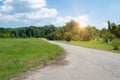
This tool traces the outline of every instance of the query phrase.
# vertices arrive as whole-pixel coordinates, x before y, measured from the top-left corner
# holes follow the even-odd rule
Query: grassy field
[[[90,41],[70,41],[72,42],[61,41],[59,42],[63,42],[69,44],[80,46],[91,48],[99,49],[108,51],[120,53],[120,50],[113,50],[113,45],[112,47],[111,43],[107,43],[94,40]]]
[[[17,74],[29,70],[29,69],[39,65],[49,63],[47,62],[56,58],[56,57],[64,52],[64,50],[58,46],[48,43],[39,39],[0,39],[0,80],[7,80],[13,77]]]

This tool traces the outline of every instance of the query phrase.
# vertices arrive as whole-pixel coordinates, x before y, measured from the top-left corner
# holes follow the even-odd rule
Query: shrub
[[[113,50],[119,50],[120,42],[120,40],[118,39],[114,39],[112,42]]]

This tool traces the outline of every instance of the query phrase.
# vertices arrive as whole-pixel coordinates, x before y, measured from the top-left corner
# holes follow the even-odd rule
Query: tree
[[[112,27],[111,32],[113,34],[115,34],[115,31],[117,27],[118,26],[114,23],[112,23],[111,26]]]
[[[10,33],[1,33],[0,36],[0,38],[10,38],[10,36],[11,38]]]
[[[115,35],[111,34],[110,31],[105,32],[102,36],[103,40],[107,43],[110,41],[112,41],[115,37]]]
[[[72,38],[72,34],[70,32],[66,32],[65,35],[65,40],[69,42],[70,42]]]
[[[115,34],[117,38],[120,38],[120,25],[118,25],[115,31]]]
[[[108,31],[111,31],[111,24],[109,20],[108,23]]]
[[[82,34],[82,40],[85,41],[90,41],[92,39],[91,28],[90,26],[87,26],[83,29]]]
[[[80,36],[76,34],[76,36],[75,34],[72,38],[72,40],[77,41],[81,40],[80,39]]]
[[[66,40],[66,35],[68,35],[68,32],[71,36],[71,39],[74,40],[75,40],[79,39],[80,40],[80,38],[79,38],[80,36],[79,35],[81,27],[80,27],[79,23],[76,22],[72,20],[71,21],[66,23],[65,26],[64,26],[59,29],[60,35],[60,39]],[[77,37],[78,37],[78,38],[77,39]],[[75,38],[76,39],[74,39],[74,38]]]
[[[31,38],[32,36],[31,31],[28,31],[27,36]]]
[[[56,32],[53,32],[49,34],[46,36],[47,39],[52,40],[59,40],[60,35]]]
[[[108,31],[109,31],[113,34],[118,38],[120,38],[120,25],[116,25],[114,22],[112,23],[111,24],[109,20],[108,22]]]
[[[10,31],[10,35],[11,33],[14,37],[15,39],[15,37],[18,38],[19,37],[18,30],[16,29],[14,29]]]

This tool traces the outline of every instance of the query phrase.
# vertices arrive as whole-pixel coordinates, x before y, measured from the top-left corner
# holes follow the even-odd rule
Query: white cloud
[[[21,0],[21,1],[29,3],[30,7],[34,9],[39,9],[46,6],[47,5],[45,0]]]
[[[4,0],[3,2],[3,6],[10,6],[16,8],[21,7],[19,6],[26,8],[39,9],[43,7],[46,7],[47,3],[46,5],[46,0]]]
[[[5,5],[0,7],[1,11],[8,12],[13,10],[13,7],[8,5]]]
[[[3,0],[2,3],[4,5],[0,5],[0,13],[2,16],[0,16],[0,20],[9,21],[28,20],[28,19],[30,20],[35,19],[39,20],[40,19],[52,18],[56,16],[57,14],[57,10],[53,8],[47,8],[47,5],[46,0]],[[1,17],[4,16],[5,17],[1,19]],[[8,18],[10,19],[7,19]]]
[[[87,15],[81,15],[83,16],[71,17],[73,16],[61,17],[57,17],[56,21],[52,23],[55,25],[60,26],[65,25],[65,23],[71,21],[71,20],[75,20],[76,22],[80,23],[81,26],[84,26],[89,25],[87,23],[89,19]]]
[[[1,0],[3,1],[3,5],[9,5],[15,0]]]
[[[87,24],[88,18],[88,17],[89,16],[85,15],[74,17],[70,16],[64,17],[56,17],[58,13],[56,9],[52,8],[48,8],[47,5],[47,4],[46,0],[0,0],[1,5],[0,6],[0,22],[13,22],[13,23],[15,22],[24,23],[29,25],[30,24],[40,25],[43,24],[41,25],[45,24],[45,20],[47,23],[51,22],[46,20],[53,20],[55,18],[57,19],[52,23],[54,24],[58,26],[58,25],[61,26],[65,24],[65,23],[70,21],[73,20],[77,21],[78,22],[83,26]],[[43,22],[40,22],[41,21]]]
[[[13,7],[9,4],[13,1],[11,0],[4,0],[6,1],[0,0],[3,1],[3,5],[1,6],[0,7],[0,11],[4,12],[8,12],[13,10]]]
[[[34,12],[29,13],[29,15],[27,12],[26,16],[30,19],[35,19],[48,18],[55,17],[57,15],[57,11],[56,10],[52,8],[53,9],[43,8],[40,10],[38,10]]]
[[[29,21],[25,19],[22,21],[27,24],[29,23]]]
[[[61,26],[66,24],[64,23],[71,21],[72,19],[72,17],[71,16],[67,16],[67,17],[62,18],[64,17],[57,17],[55,22],[53,22],[54,25]]]
[[[2,20],[6,22],[15,21],[19,21],[19,18],[18,20],[19,16],[15,15],[11,15],[3,14],[0,13],[0,20]]]

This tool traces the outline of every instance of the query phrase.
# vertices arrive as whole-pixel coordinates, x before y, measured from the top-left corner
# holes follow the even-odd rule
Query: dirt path
[[[51,43],[56,44],[64,48],[67,53],[65,60],[63,60],[63,64],[53,65],[46,67],[42,69],[35,70],[34,72],[27,76],[23,79],[21,80],[120,80],[120,54],[113,53],[99,50],[92,49],[80,47],[67,44],[55,42],[50,41]]]

